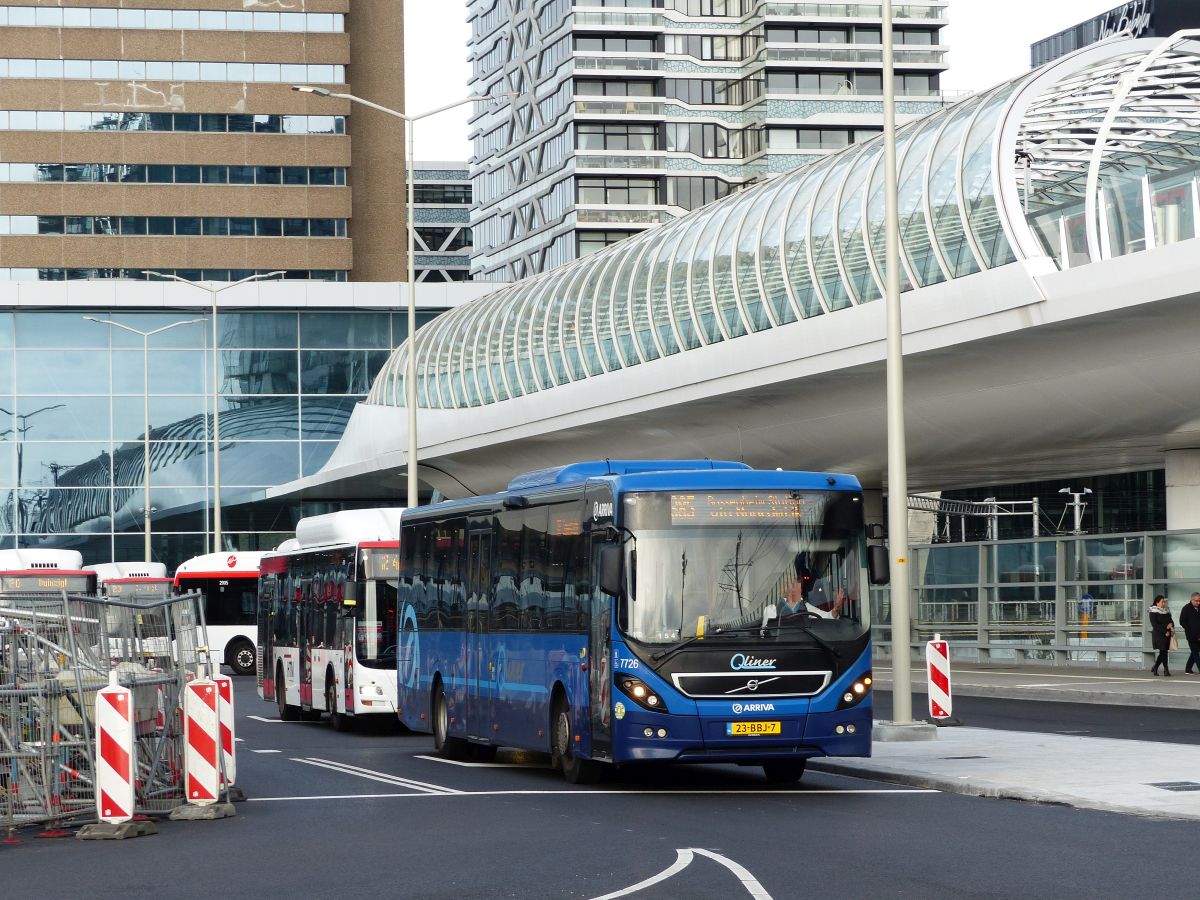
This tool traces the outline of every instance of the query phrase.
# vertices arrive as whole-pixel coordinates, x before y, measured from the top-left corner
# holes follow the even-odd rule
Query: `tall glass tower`
[[[468,0],[474,93],[516,93],[498,106],[481,107],[472,122],[474,192],[472,277],[478,280],[513,281],[583,256],[632,233],[669,220],[738,189],[879,132],[882,122],[882,13],[879,3],[798,2],[787,0]],[[949,0],[915,0],[894,7],[898,109],[901,121],[929,113],[943,104],[939,78],[946,65],[940,34]]]

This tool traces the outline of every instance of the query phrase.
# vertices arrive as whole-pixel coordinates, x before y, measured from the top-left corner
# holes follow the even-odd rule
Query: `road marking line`
[[[437,793],[450,794],[459,792],[453,789],[440,786],[412,780],[343,763],[317,758],[292,758],[292,761],[323,768],[366,779],[408,788],[429,793]]]
[[[1009,672],[998,669],[970,669],[954,667],[953,674],[960,677],[967,674],[993,675],[1012,678],[1019,677],[1028,677],[1033,673],[1027,672]],[[1043,675],[1039,672],[1039,677],[1069,680],[1073,679],[1086,681],[1092,679],[1096,676],[1047,673]],[[1112,682],[1145,683],[1152,683],[1145,677],[1115,677]],[[876,666],[874,671],[892,673],[893,669],[889,667]],[[923,677],[923,671],[914,668],[914,672]],[[880,690],[889,690],[891,687],[883,686]]]
[[[247,715],[246,718],[265,723],[278,724],[278,723],[287,724],[306,724],[298,720],[293,722],[285,722],[277,717],[275,718],[270,718],[257,715]]]
[[[748,893],[757,900],[772,900],[771,896],[747,869],[730,859],[714,852],[698,848],[677,849],[677,859],[674,864],[656,875],[650,878],[624,889],[595,898],[595,900],[613,900],[636,893],[660,883],[672,877],[687,868],[698,854],[712,859],[734,873]]]
[[[462,767],[481,768],[493,768],[516,767],[526,768],[545,767],[545,763],[517,763],[495,762],[478,762],[455,760],[429,755],[415,754],[413,758],[453,765]]]
[[[611,900],[637,892],[666,880],[684,870],[692,861],[694,857],[691,851],[681,849],[677,851],[677,859],[671,866],[654,876],[624,889],[595,898],[593,900]]]
[[[277,749],[252,749],[249,751],[259,754],[271,754],[280,753],[284,751]]]
[[[1057,682],[1018,684],[1012,686],[1018,688],[1037,688],[1091,686],[1095,685],[1118,684],[1128,684],[1130,680],[1124,679],[1109,680],[1083,681],[1072,682],[1065,685]]]
[[[699,848],[691,848],[691,852],[703,855],[712,859],[728,869],[737,876],[748,893],[757,900],[771,900],[770,895],[745,867],[726,857],[711,851]]]
[[[937,794],[942,792],[934,789],[861,789],[846,790],[826,789],[807,789],[791,790],[774,788],[737,790],[727,789],[677,789],[648,791],[632,789],[604,790],[588,789],[473,791],[410,793],[395,793],[254,797],[248,798],[248,802],[312,801],[393,798],[424,798],[437,796],[454,797],[490,797],[494,796],[549,795],[576,796],[584,795],[607,796],[639,795],[644,797],[666,795],[706,796],[715,795],[769,795],[782,796],[865,794]]]

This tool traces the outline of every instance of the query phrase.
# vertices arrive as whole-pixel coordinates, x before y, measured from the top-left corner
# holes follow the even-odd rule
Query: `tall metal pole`
[[[413,119],[404,115],[406,183],[407,253],[407,351],[405,385],[405,403],[407,408],[408,436],[406,505],[410,507],[419,505],[417,468],[418,454],[417,426],[416,353],[415,343],[416,321],[415,272],[414,257],[415,249]]]
[[[212,553],[220,553],[222,548],[221,502],[219,416],[219,391],[220,387],[218,331],[218,290],[201,286],[205,290],[209,291],[211,304],[210,314],[211,322],[212,356],[211,360],[212,374],[212,393],[213,411],[212,415],[213,435],[213,485],[214,491],[213,514],[213,538]]]
[[[148,347],[149,333],[142,333],[143,343],[143,449],[144,463],[143,468],[144,490],[144,559],[147,563],[152,561],[151,550],[151,519],[150,474],[151,470],[150,457],[150,441],[149,430],[150,426],[149,407]]]
[[[912,692],[910,663],[909,556],[907,467],[905,438],[902,328],[900,298],[900,274],[894,65],[892,0],[883,0],[882,11],[885,177],[887,357],[888,531],[890,554],[890,594],[893,667],[893,723],[902,725],[912,723]]]

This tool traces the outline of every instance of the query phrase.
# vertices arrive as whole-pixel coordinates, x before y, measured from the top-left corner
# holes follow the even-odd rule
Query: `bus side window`
[[[520,588],[521,620],[530,630],[540,630],[545,626],[547,579],[549,564],[548,507],[532,507],[525,510],[522,544],[522,578]]]
[[[508,620],[526,622],[521,606],[519,589],[521,558],[521,545],[524,510],[504,510],[497,514],[497,558],[495,567],[496,577],[493,587],[493,599],[492,614],[497,628],[502,627],[497,623]]]
[[[445,562],[445,578],[443,589],[441,608],[444,616],[444,627],[451,629],[463,628],[465,605],[464,580],[467,562],[466,558],[467,552],[465,541],[465,519],[455,519],[448,523],[445,532],[448,537]]]

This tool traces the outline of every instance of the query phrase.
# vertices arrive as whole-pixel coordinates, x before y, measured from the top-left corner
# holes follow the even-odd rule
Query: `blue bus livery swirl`
[[[740,463],[705,460],[608,461],[531,472],[514,479],[504,493],[406,510],[402,518],[398,622],[398,715],[414,731],[432,731],[439,753],[488,759],[501,746],[548,752],[570,781],[594,781],[608,765],[636,762],[729,762],[760,765],[771,782],[795,781],[811,756],[869,756],[871,723],[871,652],[861,488],[855,478],[837,474],[754,470]]]

